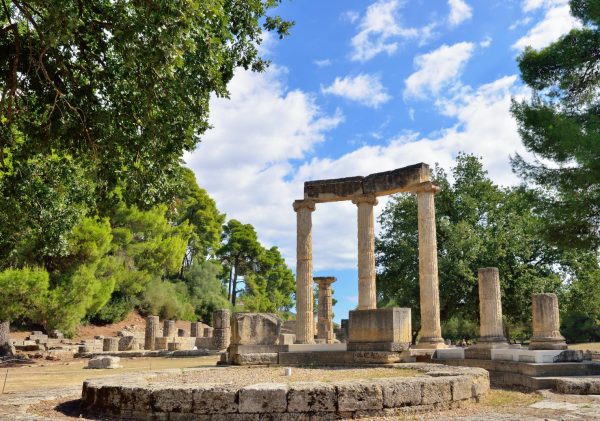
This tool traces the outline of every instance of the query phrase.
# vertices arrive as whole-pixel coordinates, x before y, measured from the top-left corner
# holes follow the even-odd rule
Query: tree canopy
[[[513,101],[512,112],[518,123],[521,137],[526,149],[537,157],[532,161],[518,155],[513,160],[513,167],[520,176],[540,187],[539,193],[544,199],[540,204],[546,219],[546,234],[553,242],[570,247],[590,248],[600,246],[600,101],[598,95],[600,84],[600,0],[570,0],[571,13],[585,23],[583,27],[572,30],[555,42],[539,51],[528,47],[519,58],[519,66],[523,81],[534,91],[531,100]]]

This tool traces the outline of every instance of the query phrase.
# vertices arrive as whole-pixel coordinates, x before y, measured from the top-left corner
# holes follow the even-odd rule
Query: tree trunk
[[[9,341],[10,321],[0,321],[0,357],[13,355],[11,346]]]
[[[233,266],[231,266],[230,270],[230,274],[228,286],[228,299],[231,303],[232,298],[232,294],[231,293],[232,289],[233,271]]]
[[[237,270],[235,270],[234,276],[232,284],[232,304],[235,308],[236,303],[237,287],[237,276],[238,278]]]

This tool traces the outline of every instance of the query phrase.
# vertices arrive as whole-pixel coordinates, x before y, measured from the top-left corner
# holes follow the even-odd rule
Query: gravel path
[[[421,373],[416,370],[396,368],[346,368],[340,367],[318,368],[292,368],[292,376],[284,376],[284,367],[224,367],[190,371],[175,375],[171,374],[157,377],[149,380],[150,383],[161,384],[177,384],[182,385],[205,384],[228,384],[238,386],[244,386],[252,384],[273,382],[278,383],[304,382],[319,381],[325,382],[366,379],[400,377],[407,377],[417,376]]]

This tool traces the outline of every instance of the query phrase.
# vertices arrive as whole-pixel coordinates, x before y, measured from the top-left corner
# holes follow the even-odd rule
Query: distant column
[[[158,335],[159,325],[159,316],[148,316],[146,319],[145,340],[145,344],[144,348],[147,350],[154,350],[155,346],[155,339]]]
[[[119,342],[119,338],[114,337],[110,337],[108,338],[104,338],[103,341],[103,351],[106,352],[116,352],[119,350],[118,346]]]
[[[556,294],[550,293],[532,294],[532,307],[533,335],[530,342],[529,349],[534,350],[556,350],[567,349],[565,339],[560,333],[560,325],[558,299]]]
[[[330,285],[336,281],[336,277],[315,277],[314,280],[319,286],[318,293],[318,313],[317,338],[325,340],[326,343],[333,343],[335,339],[333,328],[332,289]]]
[[[228,348],[230,344],[231,338],[231,311],[228,309],[218,309],[213,312],[213,344],[216,350],[223,350]]]
[[[172,337],[176,336],[175,323],[175,321],[171,320],[164,320],[163,325],[163,337]]]
[[[358,248],[358,267],[359,289],[359,299],[358,310],[376,309],[377,304],[376,293],[376,278],[375,263],[374,242],[375,238],[374,231],[374,207],[378,202],[374,195],[364,195],[353,198],[352,202],[357,205],[357,226]]]
[[[294,202],[293,207],[297,215],[297,255],[296,278],[296,342],[302,344],[314,343],[313,295],[312,282],[312,220],[311,215],[315,208],[314,202],[307,200],[298,200]]]
[[[190,328],[190,336],[193,337],[202,337],[202,333],[201,331],[202,327],[202,323],[198,322],[192,322]]]
[[[498,268],[491,267],[478,269],[479,287],[480,315],[480,337],[478,342],[507,343],[506,339],[504,335],[503,327],[501,297],[499,272]]]
[[[440,189],[429,181],[421,184],[415,191],[417,196],[418,214],[419,249],[419,278],[421,322],[421,336],[417,348],[441,348],[446,347],[441,334],[439,291],[435,210],[434,196]]]

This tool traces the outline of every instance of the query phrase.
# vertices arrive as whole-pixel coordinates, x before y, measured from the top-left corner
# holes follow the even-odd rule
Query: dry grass
[[[524,392],[499,389],[492,389],[482,401],[483,405],[493,408],[507,408],[526,407],[542,400],[543,399],[542,395],[536,392]]]
[[[593,351],[600,352],[600,342],[597,342],[593,343],[585,343],[573,344],[569,344],[569,349],[578,350],[588,350]]]
[[[9,368],[6,384],[5,393],[64,387],[80,385],[86,379],[110,376],[130,372],[138,372],[146,370],[156,370],[172,368],[214,367],[219,357],[213,356],[208,357],[188,358],[160,358],[156,357],[127,359],[122,358],[120,363],[123,367],[118,369],[92,370],[83,368],[87,365],[88,359],[78,359],[68,363],[61,362],[38,364],[32,366],[13,368]],[[0,382],[4,382],[6,370],[2,369],[0,373]]]
[[[239,386],[245,386],[258,383],[285,383],[318,381],[325,382],[361,380],[384,378],[409,377],[421,375],[417,370],[394,368],[354,368],[332,367],[309,368],[293,367],[291,376],[284,376],[284,367],[229,367],[225,368],[216,368],[204,370],[197,370],[186,372],[183,369],[181,374],[175,375],[165,375],[150,380],[151,383],[164,384],[171,384],[176,383],[180,385],[209,384],[229,384]]]

